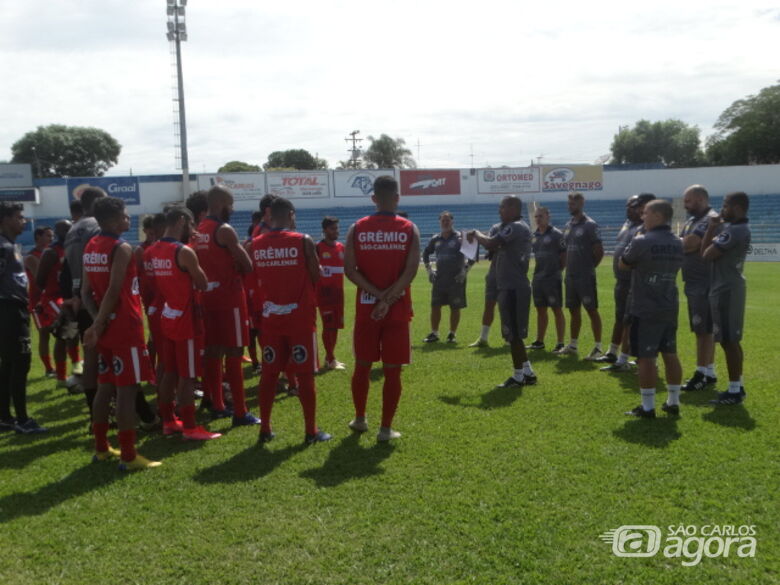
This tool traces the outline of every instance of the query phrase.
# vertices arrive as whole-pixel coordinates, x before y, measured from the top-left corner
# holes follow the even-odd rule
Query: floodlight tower
[[[185,21],[185,8],[188,0],[167,0],[167,38],[170,42],[172,59],[176,70],[175,84],[173,97],[174,121],[174,135],[179,138],[178,151],[178,160],[182,173],[182,198],[186,199],[189,194],[189,171],[185,108],[181,52],[181,42],[187,41],[187,33]]]

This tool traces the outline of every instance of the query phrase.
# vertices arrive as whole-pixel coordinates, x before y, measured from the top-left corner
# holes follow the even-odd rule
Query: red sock
[[[132,428],[127,430],[120,430],[118,433],[121,455],[121,460],[127,462],[134,460],[136,456],[135,442],[136,438],[136,431]]]
[[[204,394],[209,397],[212,403],[212,408],[219,410],[224,410],[225,406],[223,398],[222,381],[222,357],[205,357],[205,367],[203,379],[203,384]]]
[[[65,381],[67,376],[67,361],[55,361],[56,376],[58,381]]]
[[[241,418],[246,414],[247,410],[245,399],[244,381],[242,367],[243,361],[243,357],[226,357],[227,380],[230,385],[233,401],[234,416]]]
[[[50,355],[44,355],[46,356],[41,356],[41,360],[45,367],[47,373],[53,370]]]
[[[394,367],[392,368],[384,368],[383,402],[381,427],[390,428],[397,408],[401,393],[401,367]]]
[[[159,410],[161,418],[165,422],[171,422],[175,421],[175,406],[174,402],[160,402],[159,405]]]
[[[107,436],[109,428],[109,423],[102,423],[94,422],[92,425],[95,444],[95,450],[98,452],[104,452],[108,451],[109,444],[108,443]]]
[[[72,346],[67,346],[67,352],[70,359],[72,363],[76,363],[80,361],[80,354],[78,345],[74,345]]]
[[[285,369],[285,374],[287,378],[289,387],[293,387],[298,388],[298,381],[294,370],[294,366],[292,364],[288,364]]]
[[[322,338],[325,351],[325,358],[327,362],[335,360],[334,352],[337,340],[338,333],[338,329],[324,329],[322,333]]]
[[[311,435],[316,434],[318,430],[316,423],[316,391],[314,382],[314,378],[312,374],[300,374],[298,377],[299,385],[299,398],[302,408],[304,417],[306,434]]]
[[[195,428],[197,424],[195,417],[195,404],[190,404],[188,405],[180,406],[179,411],[183,425],[185,429],[190,429]]]
[[[267,373],[264,371],[261,377],[261,382],[259,386],[259,400],[261,419],[261,432],[266,433],[271,432],[271,413],[276,393],[276,385],[279,377],[279,373]]]
[[[367,399],[370,381],[370,373],[371,367],[368,365],[357,363],[353,373],[351,386],[353,401],[355,409],[356,417],[365,417]]]

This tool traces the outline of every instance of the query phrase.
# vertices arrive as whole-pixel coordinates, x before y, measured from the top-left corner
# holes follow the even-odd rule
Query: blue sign
[[[138,177],[91,177],[87,178],[68,178],[67,184],[70,201],[80,199],[81,193],[88,187],[98,187],[104,190],[110,196],[122,199],[126,205],[140,205],[140,193]]]
[[[37,190],[36,188],[18,188],[14,189],[0,189],[0,201],[38,203]]]

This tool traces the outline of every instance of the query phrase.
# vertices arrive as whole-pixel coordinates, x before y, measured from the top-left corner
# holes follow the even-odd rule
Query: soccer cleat
[[[607,353],[593,360],[600,363],[607,363],[612,364],[617,362],[617,356],[611,352],[607,352]]]
[[[41,427],[33,418],[28,418],[23,424],[17,421],[14,427],[17,434],[36,434],[48,432],[48,429]]]
[[[78,376],[83,375],[83,361],[79,361],[72,364],[72,373],[74,376]]]
[[[167,421],[163,422],[162,431],[163,429],[163,435],[167,436],[182,432],[184,429],[182,421],[178,419],[174,419],[173,421]]]
[[[472,343],[467,346],[472,348],[476,347],[489,347],[489,344],[487,340],[483,339],[481,337]]]
[[[368,431],[368,425],[366,419],[360,420],[356,418],[349,422],[348,425],[350,429],[356,432],[361,433]]]
[[[577,348],[570,345],[566,345],[557,351],[553,351],[558,355],[575,355],[579,352]]]
[[[670,415],[671,416],[680,416],[680,410],[679,405],[671,405],[665,402],[661,406],[661,410]]]
[[[598,361],[598,359],[604,355],[601,349],[594,347],[594,349],[584,358],[582,358],[586,361]]]
[[[430,343],[437,342],[440,340],[438,335],[432,332],[422,340],[425,343]]]
[[[518,380],[512,376],[505,381],[501,384],[496,387],[501,388],[518,388],[523,386],[525,382],[524,383],[525,376],[522,380]]]
[[[210,408],[209,407],[209,411],[212,421],[224,418],[229,418],[233,416],[233,411],[227,408],[221,410]]]
[[[276,437],[275,433],[271,432],[260,432],[259,435],[258,439],[258,443],[263,444],[267,443],[271,441]]]
[[[251,426],[256,425],[261,423],[261,419],[255,416],[248,412],[247,412],[241,417],[233,416],[232,423],[232,427],[247,426]]]
[[[685,382],[685,384],[680,388],[684,391],[700,391],[705,389],[707,385],[706,380],[706,376],[701,372],[697,370],[690,379]]]
[[[120,455],[120,451],[110,446],[109,446],[107,451],[97,451],[93,454],[92,461],[94,463],[101,462],[118,458]]]
[[[456,343],[456,337],[455,333],[451,332],[447,334],[446,341],[448,343]]]
[[[346,366],[345,364],[334,359],[328,362],[327,363],[327,367],[329,370],[333,370],[340,371],[346,370]]]
[[[625,362],[621,363],[613,363],[603,367],[599,368],[600,371],[613,372],[627,372],[631,370],[631,366],[629,362]]]
[[[526,349],[529,350],[542,350],[546,347],[545,346],[544,342],[538,340],[528,345],[526,345]]]
[[[536,375],[534,374],[524,374],[523,380],[523,384],[526,385],[533,385],[537,384],[538,380]]]
[[[706,376],[705,374],[705,384],[710,387],[714,387],[717,383],[717,377],[711,376]]]
[[[47,370],[45,373],[45,377],[50,378],[55,378],[56,376],[56,371],[54,370]]]
[[[557,354],[561,352],[564,348],[565,347],[563,343],[557,343],[553,349],[552,350],[551,349],[552,353]]]
[[[645,410],[642,405],[640,405],[630,411],[625,412],[624,415],[631,416],[641,418],[656,418],[656,413],[655,409]]]
[[[729,391],[719,393],[716,399],[710,400],[709,403],[715,405],[738,405],[745,401],[746,393],[743,386],[738,393],[727,392]]]
[[[394,430],[388,427],[382,427],[377,434],[377,441],[382,442],[388,442],[388,441],[400,438],[402,436],[400,432]]]
[[[182,431],[182,435],[185,440],[196,440],[203,441],[215,439],[221,437],[221,433],[211,432],[206,429],[202,426],[197,426],[189,429],[185,428]]]
[[[0,432],[4,432],[11,431],[15,430],[16,421],[13,417],[8,419],[0,419]]]
[[[163,462],[156,461],[152,461],[138,454],[132,461],[121,461],[118,466],[118,470],[125,472],[134,471],[138,471],[161,466]]]
[[[332,435],[328,433],[321,430],[319,430],[314,434],[306,434],[305,436],[304,443],[307,445],[311,445],[320,442],[325,442],[331,440]]]

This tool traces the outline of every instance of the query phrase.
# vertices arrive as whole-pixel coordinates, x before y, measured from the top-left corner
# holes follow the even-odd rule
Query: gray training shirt
[[[595,265],[593,255],[593,246],[602,242],[597,222],[584,214],[580,221],[575,223],[574,217],[567,222],[564,231],[564,239],[567,251],[566,266],[566,278],[579,278],[589,276],[595,276]]]
[[[631,270],[621,270],[619,267],[619,262],[624,252],[643,224],[642,222],[633,223],[629,220],[626,220],[616,238],[616,242],[613,254],[613,272],[616,279],[628,281],[631,279]]]
[[[427,266],[429,264],[431,255],[435,255],[436,263],[437,279],[451,280],[463,270],[465,263],[465,258],[460,252],[462,238],[461,233],[457,231],[453,231],[448,238],[444,238],[441,234],[437,234],[432,237],[425,248],[422,255],[423,261]]]
[[[745,280],[743,273],[744,264],[751,240],[751,234],[747,218],[736,222],[724,224],[719,233],[713,240],[714,245],[723,252],[722,256],[712,262],[712,269],[710,293],[714,294],[735,287],[744,288]]]
[[[677,323],[679,303],[676,278],[683,262],[682,241],[672,233],[670,226],[659,226],[645,233],[635,236],[622,256],[624,263],[632,267],[631,297],[629,311],[632,316],[664,323]]]
[[[28,279],[25,271],[21,254],[17,245],[0,233],[0,300],[7,301],[15,301],[22,304],[27,310],[28,300]]]
[[[552,226],[548,226],[548,229],[542,234],[538,230],[533,233],[532,244],[532,249],[535,260],[535,267],[533,277],[533,281],[552,280],[560,280],[562,275],[562,270],[560,264],[560,254],[566,250],[563,238],[563,232]]]
[[[693,252],[684,255],[684,260],[682,270],[682,277],[685,283],[685,294],[695,294],[706,295],[709,289],[711,277],[711,263],[705,261],[701,255],[701,251],[698,249]],[[718,215],[714,210],[708,208],[702,215],[689,217],[684,225],[680,235],[681,239],[693,234],[703,239],[709,223],[709,219]]]
[[[514,222],[503,224],[495,237],[499,240],[500,244],[495,253],[494,262],[496,270],[497,289],[502,290],[513,290],[525,288],[530,286],[527,276],[531,251],[531,234],[529,226],[521,219]]]
[[[89,240],[100,232],[100,228],[96,219],[91,216],[84,216],[72,225],[66,236],[64,244],[65,250],[65,258],[68,264],[70,270],[72,281],[72,286],[74,297],[81,288],[82,270],[82,260],[84,249]]]

